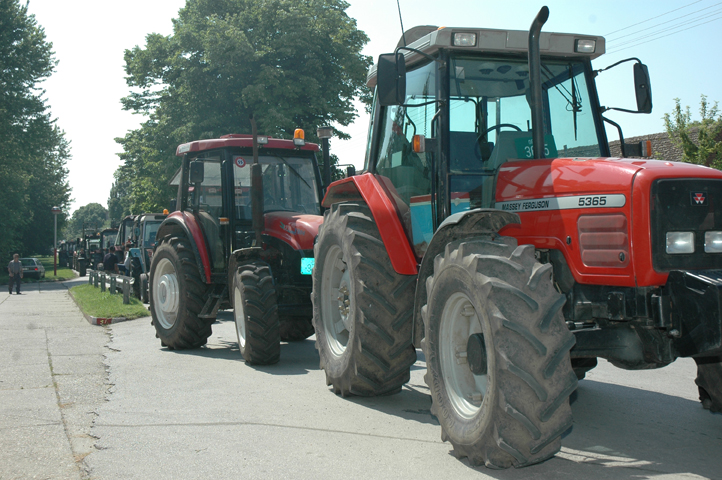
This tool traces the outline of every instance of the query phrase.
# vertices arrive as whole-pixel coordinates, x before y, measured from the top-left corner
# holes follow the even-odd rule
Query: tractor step
[[[227,296],[227,286],[225,285],[215,287],[211,294],[207,296],[207,299],[198,317],[202,319],[215,319],[221,304]]]

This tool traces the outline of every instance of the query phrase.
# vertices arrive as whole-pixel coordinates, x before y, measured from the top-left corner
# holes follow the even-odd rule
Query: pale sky
[[[494,2],[487,0],[400,0],[404,28],[427,25],[527,30],[542,5],[550,7],[550,17],[543,30],[606,36],[608,53],[592,62],[595,69],[602,68],[628,57],[637,57],[649,67],[654,103],[653,112],[647,116],[609,112],[607,116],[621,125],[627,137],[664,131],[663,115],[672,111],[674,98],[679,97],[684,105],[689,105],[696,119],[701,94],[706,94],[711,101],[722,101],[720,50],[722,43],[722,3],[715,0],[606,0],[602,1],[568,0]],[[121,163],[117,156],[121,149],[114,139],[139,126],[143,119],[121,109],[120,99],[129,93],[124,78],[124,50],[144,43],[148,33],[172,34],[172,22],[186,0],[126,0],[122,3],[93,0],[29,0],[29,10],[44,29],[59,61],[55,74],[42,84],[53,116],[71,144],[72,159],[67,163],[73,200],[72,211],[93,201],[106,206],[114,172]],[[370,39],[363,53],[376,58],[379,54],[392,52],[401,35],[401,30],[396,0],[351,0],[347,12]],[[601,105],[635,109],[631,67],[630,63],[614,72],[601,74],[597,80]],[[353,138],[347,141],[331,140],[331,149],[343,163],[363,164],[368,118],[359,105],[359,117],[353,125],[344,129]],[[608,130],[610,140],[617,139],[617,133]]]

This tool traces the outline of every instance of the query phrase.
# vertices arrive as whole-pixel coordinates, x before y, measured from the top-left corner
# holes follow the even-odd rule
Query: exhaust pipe
[[[532,116],[533,157],[536,159],[545,158],[544,149],[544,132],[541,75],[540,44],[540,38],[541,29],[548,19],[549,13],[548,7],[542,7],[532,24],[529,31],[528,48],[528,57],[531,98],[530,104]]]

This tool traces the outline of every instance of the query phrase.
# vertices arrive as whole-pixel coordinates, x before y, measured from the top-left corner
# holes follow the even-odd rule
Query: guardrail
[[[92,285],[96,287],[100,287],[101,292],[108,290],[111,295],[113,294],[122,293],[123,297],[123,304],[130,304],[130,297],[131,287],[135,280],[131,277],[110,273],[100,270],[96,270],[88,269],[88,284]]]

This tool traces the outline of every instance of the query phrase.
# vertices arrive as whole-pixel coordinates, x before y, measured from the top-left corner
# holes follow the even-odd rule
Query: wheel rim
[[[175,323],[178,315],[179,303],[179,289],[176,271],[172,262],[168,258],[163,258],[158,263],[155,269],[153,291],[154,309],[159,323],[165,329],[170,329]]]
[[[246,343],[246,332],[244,307],[240,288],[236,287],[234,293],[234,317],[240,350],[244,350]]]
[[[339,246],[335,245],[327,251],[322,274],[321,300],[322,306],[322,322],[325,340],[332,354],[337,357],[342,356],[346,350],[352,327],[352,317],[351,313],[353,310],[349,269],[343,259],[343,251]]]
[[[479,412],[487,391],[488,375],[477,375],[473,374],[467,362],[466,354],[468,340],[471,335],[483,333],[479,316],[468,297],[463,293],[454,293],[447,301],[441,315],[439,347],[440,351],[441,371],[450,402],[457,414],[464,418],[471,418]],[[487,365],[489,360],[487,353]]]

